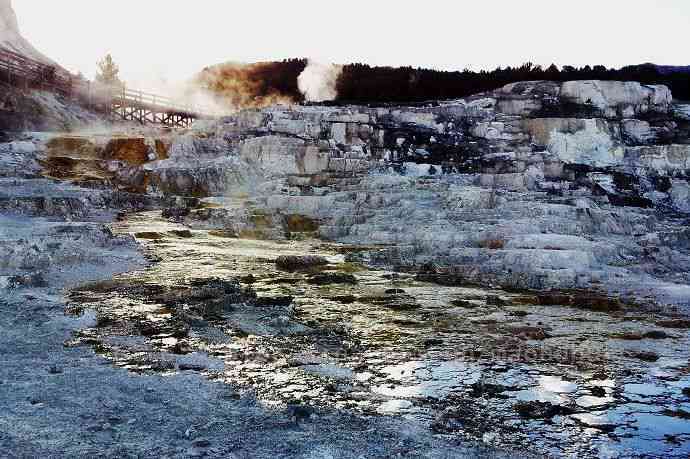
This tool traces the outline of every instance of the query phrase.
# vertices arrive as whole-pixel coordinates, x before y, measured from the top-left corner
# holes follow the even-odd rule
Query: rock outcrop
[[[81,154],[88,149],[105,180],[125,191],[165,196],[216,197],[214,207],[191,211],[176,217],[195,228],[216,229],[227,235],[268,239],[317,236],[329,240],[380,247],[351,257],[361,261],[414,271],[432,262],[447,279],[527,289],[594,289],[662,303],[686,304],[690,303],[690,249],[670,241],[684,240],[690,193],[690,122],[684,105],[675,105],[667,88],[628,82],[575,81],[563,83],[538,81],[511,84],[495,91],[463,99],[418,106],[363,107],[285,106],[245,111],[215,122],[203,121],[182,135],[109,140],[103,145],[77,147]],[[83,172],[86,158],[55,154],[49,142],[46,164],[54,169]]]
[[[512,84],[491,93],[418,107],[280,107],[244,112],[202,130],[207,134],[186,152],[197,157],[232,158],[232,179],[220,179],[210,195],[251,189],[250,213],[261,212],[263,227],[284,224],[287,216],[298,215],[319,222],[318,233],[324,238],[360,244],[385,245],[363,257],[369,262],[413,269],[430,262],[454,273],[456,280],[498,284],[505,287],[543,289],[595,288],[637,297],[651,293],[656,301],[687,304],[690,299],[690,251],[662,241],[681,232],[689,208],[690,124],[682,106],[674,105],[670,91],[664,86],[647,86],[632,82],[573,81],[564,83],[528,82]],[[229,213],[234,232],[252,229],[252,218],[238,218],[236,209]],[[225,141],[225,151],[218,156],[214,142]],[[203,166],[194,173],[205,174]]]

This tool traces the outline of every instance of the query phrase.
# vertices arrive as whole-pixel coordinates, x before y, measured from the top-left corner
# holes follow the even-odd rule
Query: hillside
[[[53,60],[47,57],[38,50],[22,36],[16,15],[12,7],[12,0],[0,0],[0,46],[4,47],[12,51],[23,55],[35,60],[51,65],[57,65]]]

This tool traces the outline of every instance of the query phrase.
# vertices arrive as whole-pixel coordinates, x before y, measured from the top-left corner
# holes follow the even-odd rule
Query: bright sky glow
[[[407,65],[445,69],[478,69],[519,64],[526,61],[547,65],[553,62],[559,65],[601,64],[611,67],[648,62],[677,65],[690,65],[690,54],[687,47],[690,34],[690,1],[686,0],[423,0],[350,0],[346,2],[299,0],[226,1],[215,0],[13,0],[22,34],[42,52],[71,70],[93,77],[96,61],[109,51],[120,65],[123,79],[134,84],[154,78],[186,79],[207,65],[233,60],[248,62],[296,57],[311,57],[324,62],[346,63],[358,61],[376,65]]]

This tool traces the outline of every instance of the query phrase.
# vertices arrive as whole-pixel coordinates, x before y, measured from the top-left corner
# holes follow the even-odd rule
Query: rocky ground
[[[611,82],[527,82],[470,98],[415,107],[275,107],[202,123],[183,133],[115,127],[95,132],[13,134],[0,147],[3,328],[8,330],[0,380],[10,414],[2,417],[2,446],[17,456],[41,454],[87,455],[111,449],[109,454],[343,456],[447,456],[512,453],[563,456],[685,456],[690,448],[688,357],[690,247],[687,230],[690,111],[663,87]]]
[[[304,405],[318,410],[339,409],[371,416],[386,415],[412,419],[437,433],[518,450],[529,440],[530,450],[551,455],[603,456],[629,455],[641,451],[652,454],[685,454],[687,394],[687,322],[583,295],[581,304],[559,306],[553,294],[525,294],[473,285],[439,287],[422,276],[368,267],[345,259],[368,248],[309,240],[280,242],[230,238],[213,230],[190,230],[155,213],[140,214],[114,226],[116,233],[136,235],[156,264],[150,268],[115,277],[112,281],[83,285],[70,293],[68,310],[74,314],[97,310],[97,324],[76,334],[74,343],[89,343],[115,364],[136,372],[173,374],[182,369],[199,371],[211,379],[225,381],[253,394],[269,406]]]
[[[106,281],[115,273],[144,268],[151,264],[140,253],[135,238],[114,234],[106,224],[119,213],[163,204],[159,199],[147,199],[122,191],[86,189],[43,177],[40,163],[49,157],[35,148],[46,140],[43,136],[27,136],[2,146],[2,215],[0,219],[0,303],[3,351],[0,358],[0,391],[3,409],[0,418],[0,448],[4,457],[134,457],[149,456],[172,457],[363,457],[405,456],[438,457],[486,455],[493,457],[497,452],[449,438],[438,438],[416,424],[402,419],[374,419],[335,411],[305,412],[292,408],[263,406],[253,395],[238,392],[233,384],[216,383],[198,375],[199,363],[211,360],[195,353],[180,361],[180,374],[136,374],[124,368],[115,368],[95,347],[95,342],[79,342],[86,329],[103,325],[103,318],[94,311],[75,311],[66,305],[65,292],[89,281]]]

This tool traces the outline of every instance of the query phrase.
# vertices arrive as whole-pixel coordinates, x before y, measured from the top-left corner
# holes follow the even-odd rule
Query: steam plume
[[[196,78],[198,85],[217,97],[227,106],[237,109],[254,107],[258,108],[278,104],[293,104],[302,100],[302,96],[298,88],[297,82],[298,76],[304,71],[308,61],[300,59],[292,59],[280,62],[266,62],[251,64],[225,63],[204,69]]]
[[[343,67],[335,64],[324,64],[309,60],[307,66],[298,78],[298,86],[300,91],[306,100],[312,102],[319,102],[335,100],[338,96],[337,87],[337,82],[339,77],[342,72]]]

